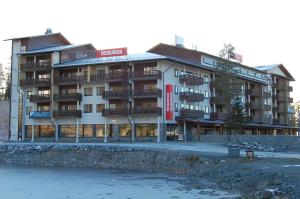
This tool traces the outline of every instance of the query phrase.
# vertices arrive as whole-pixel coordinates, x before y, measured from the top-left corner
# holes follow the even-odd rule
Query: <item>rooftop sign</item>
[[[106,57],[119,56],[123,56],[127,55],[127,48],[113,48],[115,49],[111,49],[97,50],[96,53],[96,58]]]

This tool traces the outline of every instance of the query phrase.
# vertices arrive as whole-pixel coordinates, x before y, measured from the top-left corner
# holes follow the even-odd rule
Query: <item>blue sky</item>
[[[3,42],[4,39],[15,37],[32,35],[43,34],[48,26],[55,32],[61,32],[73,43],[77,44],[88,43],[93,43],[96,48],[101,49],[127,46],[129,53],[143,52],[160,42],[174,44],[174,35],[178,34],[184,38],[185,46],[191,48],[192,44],[196,44],[199,50],[213,54],[217,54],[222,47],[224,43],[232,43],[236,48],[236,52],[243,55],[243,63],[250,66],[283,63],[296,79],[299,73],[300,59],[298,58],[300,42],[300,29],[299,24],[300,14],[298,10],[300,3],[296,0],[283,1],[275,0],[188,0],[156,1],[130,0],[126,1],[118,0],[111,0],[107,1],[99,0],[72,1],[62,0],[43,1],[39,0],[10,0],[1,2],[0,21],[0,63],[8,65],[10,53],[10,42]],[[294,91],[292,96],[296,101],[300,101],[300,82],[293,82]]]

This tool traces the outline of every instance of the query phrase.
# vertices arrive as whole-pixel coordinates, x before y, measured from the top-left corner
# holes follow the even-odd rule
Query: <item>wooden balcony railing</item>
[[[184,83],[184,82],[189,85],[203,85],[204,83],[204,82],[203,78],[198,76],[187,74],[183,75],[180,75],[179,78],[180,83]]]
[[[180,109],[180,116],[183,117],[190,117],[203,118],[204,116],[204,111],[200,110],[184,109]]]
[[[110,108],[108,109],[103,109],[102,112],[102,116],[128,116],[129,112],[130,113],[128,109],[129,108]]]
[[[114,73],[110,73],[106,74],[106,81],[111,82],[125,81],[129,81],[128,80],[130,76],[131,75],[127,72],[112,72]]]
[[[26,79],[20,80],[20,86],[50,86],[51,84],[51,79],[49,78],[42,78],[38,79]]]
[[[248,89],[246,90],[246,94],[247,94],[254,97],[258,97],[262,96],[262,91],[260,89],[256,88],[254,89]]]
[[[293,87],[289,86],[287,86],[287,90],[288,92],[292,92],[293,91]]]
[[[132,111],[132,114],[137,115],[162,115],[162,108],[160,107],[134,107]]]
[[[41,62],[26,63],[20,64],[20,69],[23,71],[40,70],[50,70],[51,68],[51,60],[47,61]]]
[[[104,74],[91,74],[90,77],[90,82],[100,82],[101,83],[106,81],[106,75]],[[85,78],[85,82],[87,82],[87,78]]]
[[[51,95],[49,94],[46,94],[42,95],[31,95],[30,98],[30,102],[37,103],[45,103],[50,102],[50,99]]]
[[[191,102],[205,101],[204,100],[204,95],[199,93],[187,92],[180,92],[179,96],[181,101],[185,100]]]
[[[226,118],[226,114],[225,113],[217,112],[213,112],[211,113],[210,114],[210,119],[215,120],[225,120]]]
[[[162,95],[162,90],[157,88],[153,89],[149,89],[141,90],[134,90],[133,93],[134,98],[152,98],[161,97]]]
[[[84,77],[80,75],[76,75],[72,76],[67,76],[55,77],[54,79],[54,83],[57,84],[62,85],[75,84],[82,83],[84,81]]]
[[[82,101],[82,94],[80,93],[62,93],[60,94],[54,94],[53,99],[54,101],[61,102],[79,101]]]
[[[215,96],[217,97],[212,97],[210,98],[210,102],[211,104],[224,105],[226,104],[226,101],[224,97],[222,96]]]
[[[82,111],[80,110],[54,110],[53,113],[53,117],[72,117],[81,118],[82,116]]]
[[[150,80],[161,79],[162,77],[162,72],[158,70],[152,70],[148,71],[136,71],[131,73],[131,77],[135,80]]]
[[[131,92],[132,91],[124,90],[117,90],[115,91],[103,91],[102,94],[102,98],[105,99],[119,99],[128,98],[130,96]]]
[[[263,91],[263,97],[266,98],[271,98],[272,97],[271,92],[267,91]]]
[[[260,110],[261,108],[261,103],[259,102],[249,102],[247,103],[246,104],[246,108],[252,109],[255,110]]]
[[[262,106],[262,110],[265,111],[271,111],[271,105],[265,104]]]

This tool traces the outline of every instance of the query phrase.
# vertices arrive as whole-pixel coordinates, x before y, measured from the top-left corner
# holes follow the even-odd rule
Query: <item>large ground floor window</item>
[[[55,137],[55,127],[51,125],[35,125],[34,128],[34,137],[48,138]],[[25,127],[25,137],[27,138],[31,138],[32,136],[32,125],[28,125],[26,126]]]
[[[157,136],[157,124],[136,124],[135,126],[136,136],[139,137],[152,137]]]

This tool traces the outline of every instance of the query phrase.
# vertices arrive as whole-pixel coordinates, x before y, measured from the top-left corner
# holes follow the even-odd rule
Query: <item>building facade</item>
[[[226,116],[226,105],[222,99],[222,93],[217,93],[214,84],[218,79],[217,69],[220,63],[230,62],[235,65],[236,77],[243,81],[241,88],[243,92],[242,101],[249,120],[244,126],[241,133],[248,134],[293,134],[296,130],[291,124],[292,111],[289,104],[294,100],[289,96],[292,89],[288,82],[295,81],[283,65],[278,65],[255,67],[250,67],[219,58],[199,51],[160,43],[144,53],[138,54],[121,53],[127,49],[112,49],[104,51],[97,51],[92,44],[73,45],[60,33],[49,34],[12,39],[12,59],[10,115],[10,139],[16,142],[21,136],[22,140],[79,141],[109,142],[114,141],[151,141],[160,142],[168,140],[200,140],[203,134],[217,133],[224,134],[226,130],[224,120]]]

